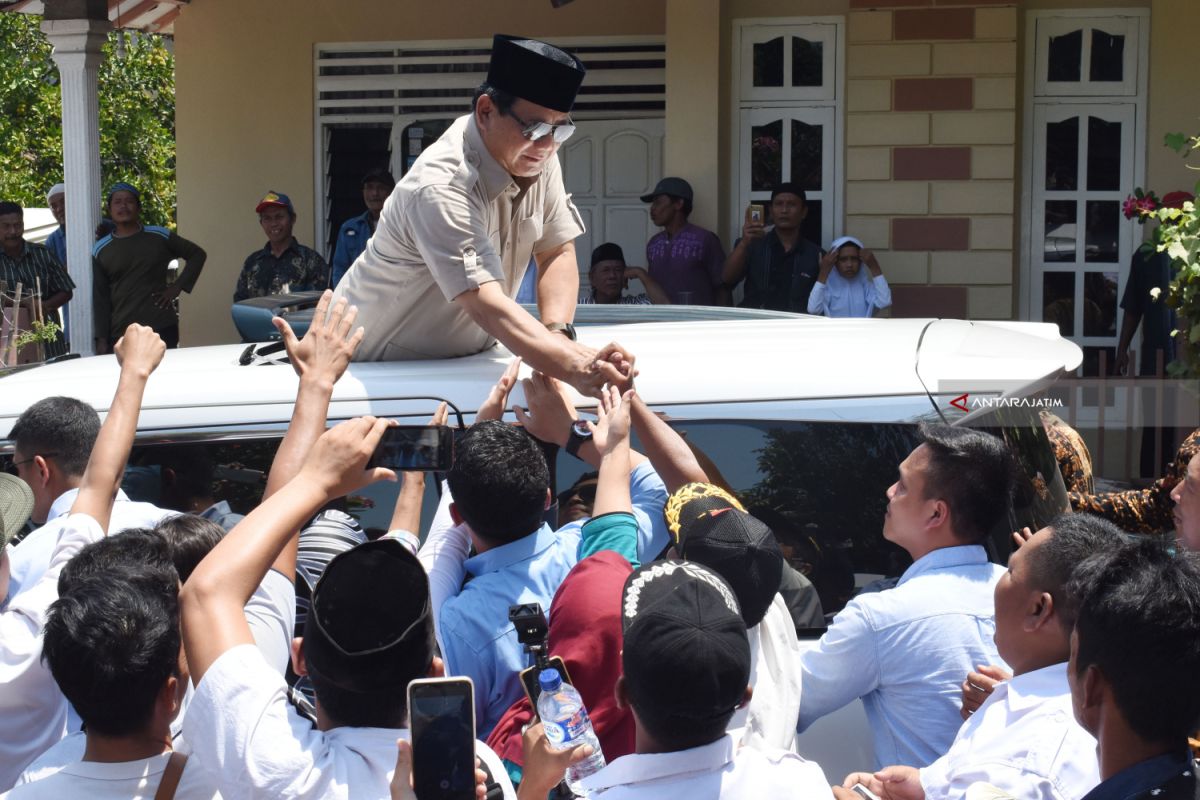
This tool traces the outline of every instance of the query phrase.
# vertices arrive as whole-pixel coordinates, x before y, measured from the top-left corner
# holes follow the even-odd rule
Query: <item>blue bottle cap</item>
[[[539,686],[543,692],[553,692],[560,688],[562,684],[561,676],[557,669],[553,668],[548,668],[540,672],[539,677]]]

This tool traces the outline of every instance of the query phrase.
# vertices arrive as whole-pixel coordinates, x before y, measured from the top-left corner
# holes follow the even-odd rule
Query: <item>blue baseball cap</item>
[[[140,205],[140,192],[133,186],[126,182],[117,182],[112,185],[109,190],[107,196],[107,201],[111,204],[112,196],[119,191],[125,191],[131,193]]]
[[[290,199],[287,195],[271,190],[259,202],[255,208],[256,213],[261,213],[266,209],[272,207],[278,207],[285,208],[291,215],[295,216],[295,211]]]

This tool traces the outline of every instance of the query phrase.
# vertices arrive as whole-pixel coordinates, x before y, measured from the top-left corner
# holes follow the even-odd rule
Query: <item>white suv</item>
[[[1052,453],[1036,417],[996,419],[965,414],[952,403],[967,385],[985,387],[992,396],[1016,396],[1042,390],[1081,362],[1082,352],[1049,324],[906,319],[841,320],[734,310],[654,309],[655,322],[642,323],[635,307],[580,308],[580,341],[598,346],[617,340],[637,356],[639,393],[713,463],[723,481],[771,520],[790,558],[815,584],[828,617],[837,612],[859,586],[899,575],[909,563],[905,553],[881,538],[885,490],[895,479],[897,465],[914,446],[916,424],[925,419],[987,425],[1015,446],[1028,476],[1008,528],[996,532],[992,556],[1003,563],[1008,553],[1008,532],[1020,525],[1040,526],[1063,505],[1064,491]],[[286,363],[259,355],[263,347],[234,345],[170,350],[147,386],[135,455],[152,463],[155,444],[187,442],[202,445],[218,467],[219,493],[243,514],[258,501],[274,449],[290,417],[298,379]],[[501,347],[474,356],[444,360],[353,364],[335,388],[329,417],[339,420],[369,413],[423,425],[441,399],[451,403],[468,423],[511,355]],[[105,412],[115,389],[119,370],[112,355],[44,365],[0,376],[0,454],[12,451],[6,438],[16,417],[30,404],[49,395],[70,394]],[[831,780],[874,763],[860,703],[813,725],[800,740],[799,751],[822,764]],[[396,484],[379,484],[352,498],[351,509],[366,527],[387,527]],[[587,466],[561,454],[556,467],[557,490],[569,487]],[[590,410],[595,402],[578,397],[578,408]],[[524,404],[519,387],[510,402]]]

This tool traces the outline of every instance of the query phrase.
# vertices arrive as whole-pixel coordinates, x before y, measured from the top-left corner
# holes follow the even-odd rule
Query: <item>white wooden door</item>
[[[613,242],[621,246],[629,265],[645,266],[645,244],[657,230],[650,221],[647,204],[641,201],[640,196],[651,191],[662,176],[664,121],[659,119],[590,120],[577,122],[577,131],[559,150],[566,188],[583,218],[586,230],[575,242],[582,287],[586,287],[592,249],[602,243]],[[631,292],[643,291],[636,283],[629,288]]]
[[[1031,265],[1030,298],[1031,318],[1057,323],[1063,336],[1077,342],[1085,351],[1083,375],[1097,375],[1100,351],[1107,351],[1107,365],[1113,364],[1119,324],[1119,304],[1139,230],[1122,217],[1122,200],[1134,189],[1135,105],[1124,103],[1064,103],[1034,107],[1033,192],[1029,261]]]
[[[763,108],[743,109],[740,115],[739,138],[738,203],[732,211],[736,228],[735,237],[739,236],[746,206],[751,203],[761,203],[769,207],[771,190],[781,182],[795,182],[805,191],[808,209],[803,231],[807,239],[824,247],[833,239],[835,223],[834,130],[835,108],[826,107]]]

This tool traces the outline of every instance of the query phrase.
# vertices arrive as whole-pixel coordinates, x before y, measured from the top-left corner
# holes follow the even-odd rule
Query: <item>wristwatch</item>
[[[592,433],[585,421],[577,420],[572,423],[571,430],[565,446],[565,450],[574,457],[579,458],[578,452],[581,446],[592,439]]]
[[[553,333],[560,333],[572,341],[576,341],[577,337],[575,327],[570,323],[552,322],[545,324],[546,329]]]

